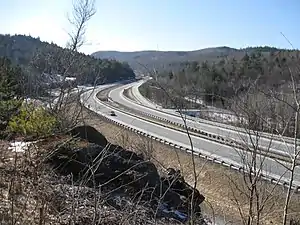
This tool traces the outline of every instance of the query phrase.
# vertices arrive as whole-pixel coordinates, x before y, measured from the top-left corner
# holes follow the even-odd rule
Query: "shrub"
[[[18,114],[12,117],[10,121],[9,120],[8,128],[9,132],[10,132],[22,135],[35,136],[39,137],[51,135],[55,130],[57,126],[57,122],[56,118],[52,115],[47,110],[42,107],[34,107],[34,105],[30,104],[28,105],[23,105],[19,110]]]

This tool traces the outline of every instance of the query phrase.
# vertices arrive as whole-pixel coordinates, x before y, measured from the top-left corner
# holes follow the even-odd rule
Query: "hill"
[[[77,79],[77,84],[95,84],[111,82],[127,79],[131,79],[135,78],[133,71],[127,63],[121,63],[115,60],[103,59],[96,59],[95,57],[76,52],[72,52],[53,43],[42,42],[39,38],[34,38],[30,36],[20,35],[0,35],[0,57],[6,57],[11,60],[13,64],[20,66],[26,75],[27,80],[30,85],[35,86],[39,84],[34,83],[41,79],[41,74],[46,74],[59,75],[63,74]]]
[[[92,54],[93,57],[104,59],[114,59],[123,62],[127,62],[132,68],[138,72],[145,73],[149,72],[148,70],[152,71],[154,69],[160,72],[171,70],[176,70],[180,69],[185,66],[186,62],[195,61],[200,62],[205,61],[214,62],[226,57],[232,58],[233,57],[237,58],[241,58],[247,53],[252,53],[258,51],[267,53],[281,50],[276,48],[267,46],[263,47],[252,47],[241,49],[237,49],[224,46],[223,47],[207,48],[199,50],[191,51],[143,51],[129,52],[107,51],[99,51]]]

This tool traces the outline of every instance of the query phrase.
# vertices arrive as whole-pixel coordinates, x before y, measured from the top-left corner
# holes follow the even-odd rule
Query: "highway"
[[[188,127],[194,128],[205,131],[209,133],[227,138],[244,143],[248,143],[249,146],[252,146],[251,141],[256,144],[256,139],[258,139],[258,144],[262,147],[266,149],[275,152],[282,152],[288,155],[292,155],[294,150],[293,145],[289,140],[289,142],[285,142],[277,140],[277,139],[261,137],[257,138],[257,135],[252,135],[251,139],[249,134],[245,133],[245,131],[240,128],[236,128],[228,125],[228,126],[223,123],[221,127],[219,123],[204,121],[206,122],[201,122],[190,119],[187,117],[186,122]],[[109,97],[115,102],[121,105],[143,112],[171,121],[181,124],[184,124],[184,122],[180,116],[174,114],[164,112],[166,111],[155,109],[155,104],[147,103],[146,105],[147,100],[143,100],[140,94],[137,95],[136,94],[136,87],[140,85],[144,81],[138,81],[117,88],[113,90],[109,93]],[[139,100],[139,104],[123,96],[123,89],[133,88],[132,94],[135,94],[137,99]]]
[[[183,147],[186,148],[191,148],[188,136],[185,133],[146,121],[138,116],[132,115],[126,112],[123,112],[100,101],[96,96],[97,93],[107,87],[111,87],[111,85],[107,85],[105,86],[98,87],[94,90],[89,90],[81,95],[81,99],[82,103],[93,111],[102,116],[108,117],[110,120],[115,121],[153,136]],[[240,152],[235,150],[231,147],[195,136],[192,135],[191,137],[195,152],[199,152],[202,154],[222,160],[227,163],[242,167],[243,163],[241,159]],[[289,178],[289,172],[281,165],[273,159],[264,158],[263,169],[265,175],[277,179],[288,182]],[[300,186],[300,170],[298,167],[295,173],[295,185]],[[117,92],[121,99],[119,87],[110,92],[110,97],[116,97],[113,95]],[[115,110],[117,116],[110,116],[109,111]],[[244,152],[245,156],[250,158],[251,156],[248,152]],[[261,156],[257,156],[257,162],[262,161]],[[129,85],[126,85],[121,88],[127,87]],[[287,164],[282,162],[280,163]]]

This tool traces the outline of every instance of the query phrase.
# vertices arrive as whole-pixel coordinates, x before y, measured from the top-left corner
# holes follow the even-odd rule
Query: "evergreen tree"
[[[12,65],[10,60],[4,57],[0,57],[0,131],[4,131],[11,117],[16,114],[22,102],[21,99],[21,88],[22,72],[20,68]]]

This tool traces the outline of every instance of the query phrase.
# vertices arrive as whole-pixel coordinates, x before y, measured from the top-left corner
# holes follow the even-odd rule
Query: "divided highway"
[[[108,94],[111,100],[119,104],[127,107],[133,109],[170,121],[183,125],[184,125],[184,121],[182,119],[179,115],[175,115],[161,110],[154,109],[150,102],[146,105],[139,104],[125,97],[123,94],[124,89],[128,89],[136,87],[140,85],[143,81],[138,81],[117,88],[113,90]],[[255,144],[256,142],[257,135],[252,135],[252,138],[240,128],[235,128],[232,126],[228,126],[224,124],[221,125],[217,123],[207,121],[199,122],[191,119],[187,116],[186,122],[188,127],[193,128],[207,132],[214,135],[221,136],[225,138],[240,142],[241,143],[248,143],[249,146],[251,146],[251,139]],[[275,138],[271,138],[259,137],[258,140],[259,146],[267,150],[274,152],[282,153],[287,155],[292,154],[293,150],[293,145],[290,140],[284,142],[280,140],[276,140]],[[147,101],[141,99],[141,96],[137,95],[138,100],[143,104]],[[132,94],[136,94],[136,91],[133,91]]]
[[[182,149],[190,149],[191,147],[187,134],[173,129],[168,128],[162,125],[148,121],[134,114],[119,109],[99,100],[96,95],[100,91],[105,89],[114,85],[107,85],[105,86],[98,87],[94,90],[89,90],[81,95],[81,101],[84,105],[100,115],[106,117],[111,121],[118,123],[128,128],[137,130],[143,132],[144,135],[154,137],[164,142],[168,142],[176,145]],[[193,135],[191,137],[195,152],[208,156],[210,158],[215,158],[218,160],[223,161],[236,167],[243,167],[243,163],[240,156],[239,152],[234,150],[232,147],[228,146]],[[264,158],[263,168],[265,176],[270,179],[270,177],[288,182],[289,178],[289,173],[284,166],[280,165],[276,160],[269,158]],[[125,99],[125,101],[121,91],[125,88],[129,87],[133,84],[129,84],[117,88],[109,93],[110,98],[124,104],[124,100],[128,107],[141,107]],[[295,185],[300,187],[300,169],[298,168],[295,174]],[[117,116],[115,117],[108,114],[111,110],[115,111]],[[262,160],[261,156],[257,156],[258,163]],[[251,157],[250,154],[246,152],[246,157]],[[281,162],[282,164],[286,164],[285,162]]]

